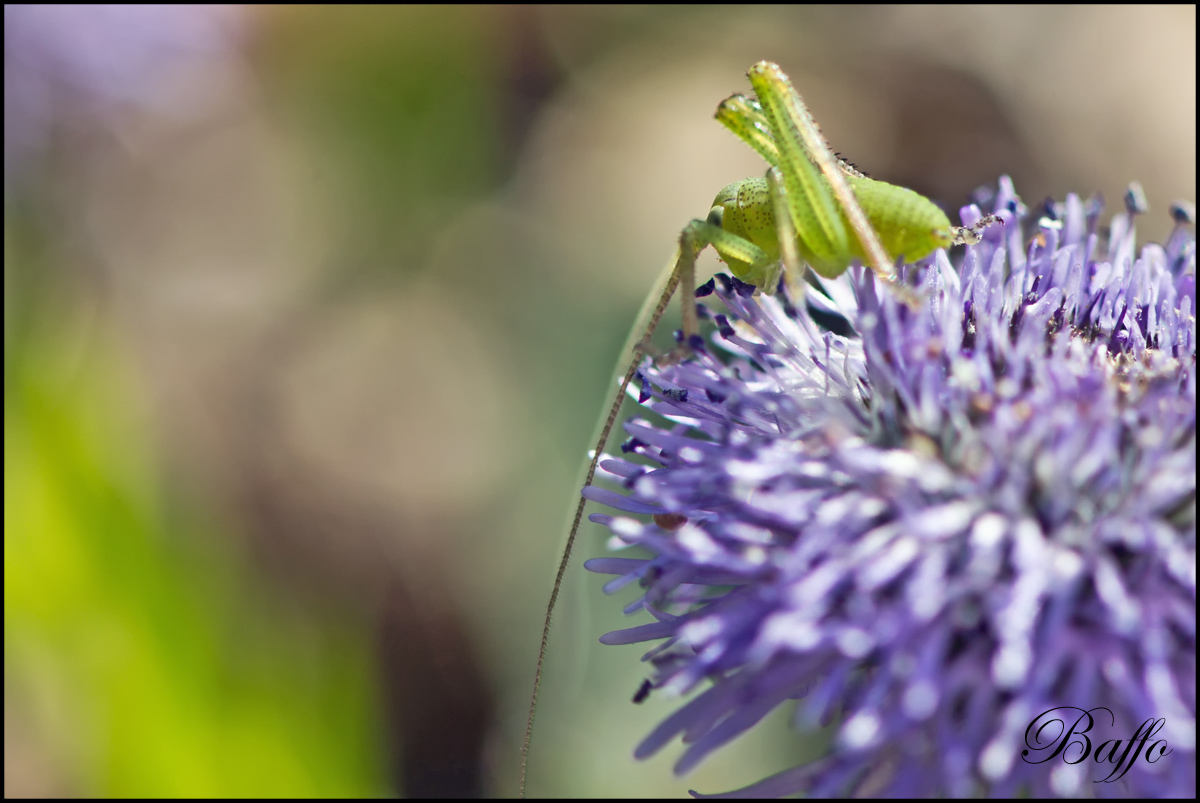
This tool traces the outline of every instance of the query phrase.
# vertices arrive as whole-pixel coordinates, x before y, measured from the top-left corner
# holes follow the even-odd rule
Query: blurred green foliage
[[[145,425],[146,409],[118,338],[89,309],[46,278],[27,283],[25,326],[6,331],[4,523],[6,734],[51,745],[53,790],[66,794],[127,797],[377,795],[385,790],[369,632],[337,611],[309,609],[264,578],[250,575],[234,528],[167,489]],[[30,258],[6,227],[6,274],[9,280],[29,269]]]
[[[503,9],[453,6],[393,6],[331,14],[327,8],[309,7],[279,15],[261,54],[269,109],[319,143],[321,162],[310,166],[314,173],[330,176],[333,187],[349,190],[337,200],[348,205],[348,229],[335,268],[340,271],[383,267],[395,279],[408,280],[425,265],[437,228],[458,208],[495,187],[501,177],[504,126],[498,97],[505,77],[501,59],[507,15]],[[387,278],[370,273],[374,282]]]

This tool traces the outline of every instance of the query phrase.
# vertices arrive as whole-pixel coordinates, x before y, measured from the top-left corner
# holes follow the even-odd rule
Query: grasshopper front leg
[[[695,259],[706,246],[712,246],[726,263],[734,264],[745,263],[751,265],[751,275],[757,276],[771,274],[770,267],[774,260],[767,252],[749,240],[725,230],[721,225],[726,210],[721,206],[713,206],[706,220],[694,219],[681,231],[680,240],[679,259],[676,267],[677,285],[685,289],[681,294],[682,310],[682,343],[672,352],[677,356],[686,356],[690,350],[688,345],[692,337],[700,333],[693,292],[696,285],[695,276]],[[652,334],[652,329],[645,336]]]

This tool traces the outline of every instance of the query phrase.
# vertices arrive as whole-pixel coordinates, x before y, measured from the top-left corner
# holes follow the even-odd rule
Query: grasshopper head
[[[754,244],[768,256],[766,263],[757,265],[726,256],[720,257],[739,280],[753,284],[768,294],[775,292],[780,273],[780,251],[776,223],[767,180],[762,177],[752,177],[731,184],[722,189],[714,199],[708,221]]]

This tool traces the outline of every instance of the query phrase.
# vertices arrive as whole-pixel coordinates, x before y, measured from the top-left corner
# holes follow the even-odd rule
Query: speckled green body
[[[862,176],[847,174],[846,179],[887,252],[895,258],[903,257],[907,261],[921,259],[941,247],[948,247],[953,239],[953,229],[945,213],[928,199],[912,190]],[[757,245],[774,261],[780,258],[778,229],[766,177],[751,177],[726,186],[714,199],[709,221]],[[846,270],[853,260],[866,262],[866,256],[857,238],[850,237],[848,252],[839,257],[830,258],[818,255],[797,235],[797,248],[800,255],[822,277],[835,278]],[[761,269],[736,259],[726,258],[725,262],[736,276],[769,292],[773,289],[761,283],[766,278]],[[797,214],[814,216],[810,228],[818,226],[814,212],[801,208]],[[847,231],[853,231],[844,213],[838,210]]]

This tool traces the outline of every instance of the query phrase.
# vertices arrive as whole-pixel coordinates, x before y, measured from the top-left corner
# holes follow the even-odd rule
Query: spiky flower
[[[1185,226],[1191,210],[1176,206],[1177,227],[1166,245],[1135,249],[1133,220],[1145,203],[1132,190],[1106,236],[1098,227],[1099,202],[1049,204],[1025,247],[1020,202],[1005,178],[994,204],[1005,225],[992,227],[955,268],[943,251],[902,273],[927,299],[917,311],[897,302],[870,274],[854,269],[799,306],[722,277],[715,345],[731,355],[721,359],[700,343],[695,357],[676,365],[643,367],[642,401],[667,424],[632,420],[625,448],[651,464],[611,457],[600,464],[628,493],[591,486],[584,495],[632,516],[592,515],[622,542],[647,550],[652,557],[592,559],[590,571],[620,575],[606,590],[640,581],[645,593],[627,610],[650,612],[656,621],[604,636],[607,645],[666,640],[649,651],[653,688],[696,695],[637,746],[637,757],[652,755],[681,733],[687,748],[675,769],[682,774],[781,705],[798,698],[796,725],[838,724],[828,756],[775,775],[735,795],[1080,795],[1193,796],[1195,792],[1195,499],[1196,437],[1195,240]],[[1050,760],[1058,730],[1028,725],[1049,708],[1069,727],[1075,719],[1064,707],[1092,710],[1091,754],[1080,762],[1083,741]],[[1118,780],[1106,782],[1124,749],[1095,761],[1103,739],[1129,740],[1145,720],[1165,719],[1147,747]],[[964,224],[981,218],[974,205],[963,210]]]

